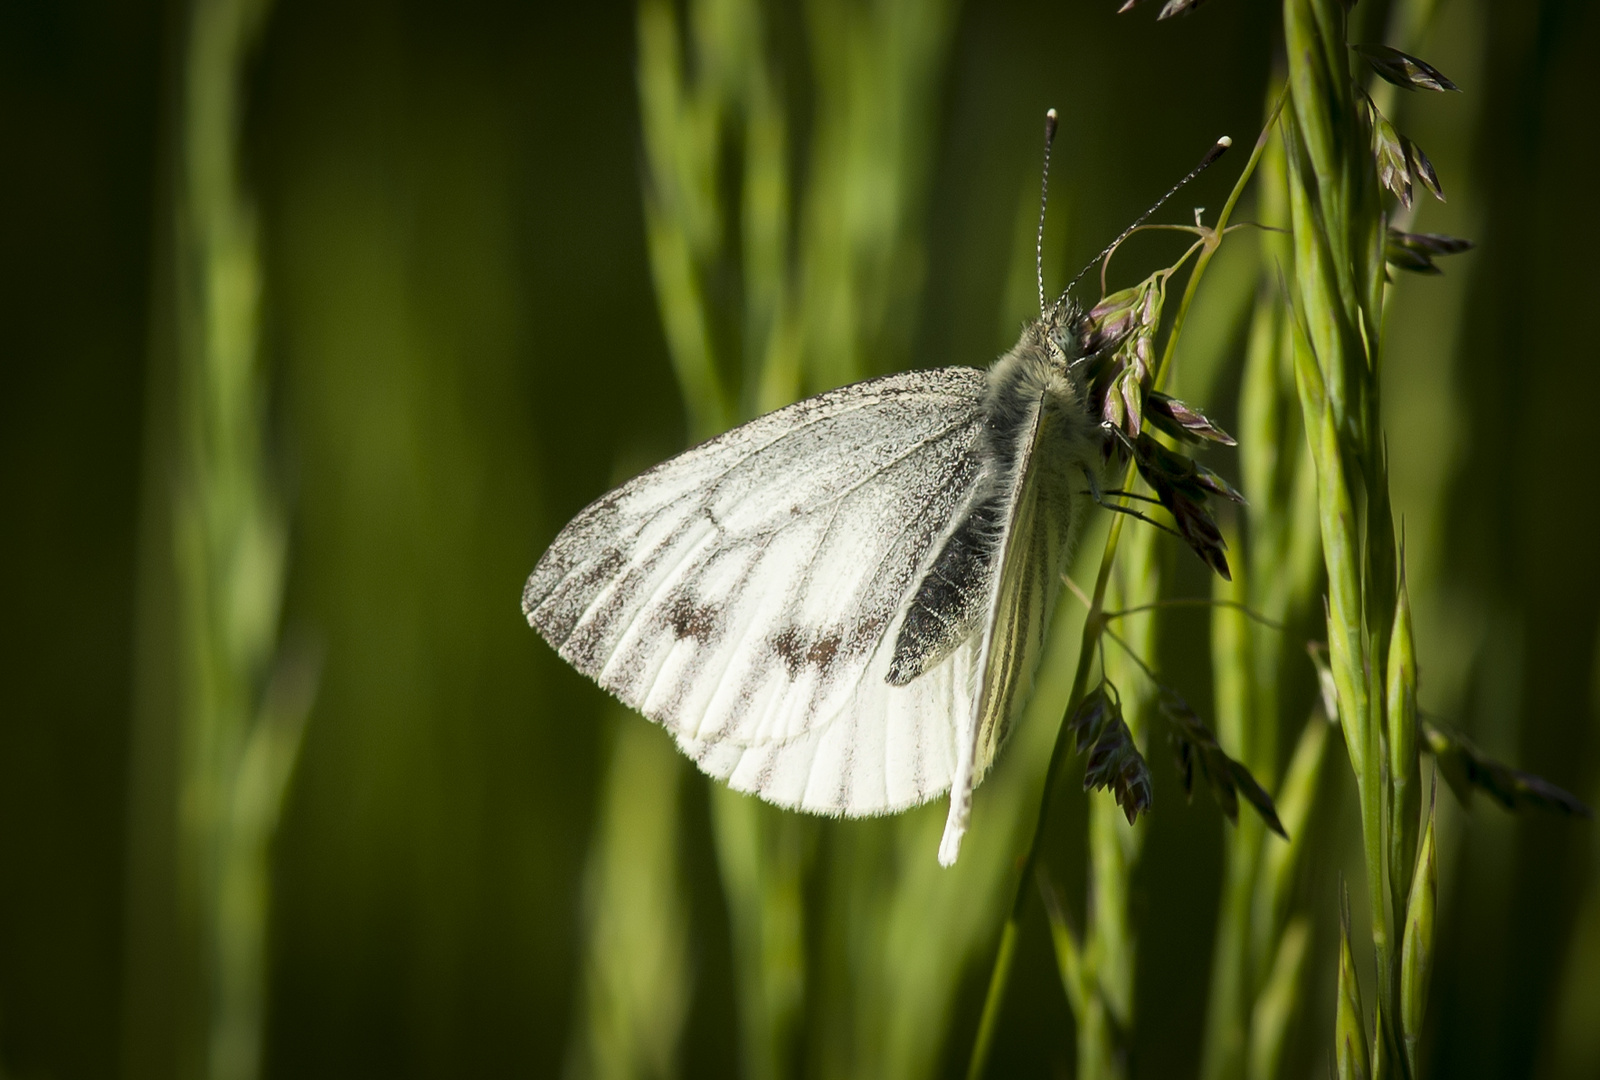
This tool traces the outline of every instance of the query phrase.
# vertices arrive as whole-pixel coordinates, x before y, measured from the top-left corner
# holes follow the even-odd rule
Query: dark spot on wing
[[[785,664],[791,680],[796,678],[805,660],[804,632],[792,626],[783,629],[773,636],[771,644],[774,652]]]
[[[830,666],[839,649],[840,641],[838,634],[830,634],[814,642],[808,649],[806,653],[806,661],[824,671]]]
[[[667,620],[678,640],[691,638],[701,645],[708,645],[716,636],[720,618],[720,610],[711,605],[699,604],[687,594],[679,594],[673,601],[667,612]]]
[[[851,626],[837,629],[810,629],[794,626],[785,627],[770,638],[772,652],[784,663],[791,680],[797,679],[804,668],[812,667],[825,679],[837,664],[854,660],[871,653],[876,647],[889,620],[889,615],[873,612]]]
[[[821,675],[826,675],[838,656],[843,643],[842,636],[836,631],[810,631],[791,626],[783,629],[772,637],[772,649],[784,663],[791,680],[798,678],[801,669],[807,666],[816,668]]]

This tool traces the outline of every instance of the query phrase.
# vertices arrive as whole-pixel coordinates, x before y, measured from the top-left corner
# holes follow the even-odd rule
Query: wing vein
[[[888,391],[831,411],[818,410],[802,422],[784,430],[773,438],[728,463],[721,470],[711,473],[704,485],[708,493],[704,501],[708,503],[733,471],[763,455],[784,441],[823,422],[838,419],[877,405],[888,399],[916,397],[913,393]],[[632,530],[631,536],[641,533],[675,505],[669,501],[642,516]],[[592,564],[593,559],[574,564],[541,598],[540,603],[557,592],[575,575]],[[613,494],[620,497],[634,484],[657,472],[658,466],[635,478]],[[717,436],[683,452],[689,454],[716,441]],[[928,393],[923,400],[957,396],[949,393]],[[939,434],[945,434],[969,420],[954,422]],[[613,504],[603,500],[589,508]],[[714,527],[720,528],[714,517],[707,513]],[[574,522],[583,519],[587,513],[586,509]]]
[[[843,704],[818,725],[809,726],[794,734],[780,739],[754,739],[747,741],[730,741],[729,745],[751,748],[787,742],[831,724],[847,705]],[[909,515],[874,564],[872,578],[876,578],[882,571],[884,563],[909,530],[923,519],[921,514]],[[874,475],[880,477],[909,458],[915,450],[947,436],[959,426],[970,426],[973,421],[969,418],[961,424],[952,424],[937,435],[929,437],[894,461],[887,464]],[[731,650],[725,650],[730,656],[718,672],[717,681],[708,700],[713,700],[724,690],[723,681],[733,661]],[[826,532],[808,560],[806,576],[796,585],[808,584],[816,561],[826,543]],[[841,688],[848,691],[851,698],[859,688],[867,672],[865,667],[853,681],[845,683]],[[843,507],[842,499],[838,507],[830,517],[827,528],[831,529]],[[763,551],[780,530],[772,530],[763,536]],[[926,510],[939,495],[937,488],[922,505],[921,509]],[[886,625],[871,653],[875,655],[890,627]],[[745,580],[756,564],[753,560],[739,580]],[[770,705],[761,720],[764,724],[771,711]],[[895,605],[896,612],[903,601],[903,595]]]

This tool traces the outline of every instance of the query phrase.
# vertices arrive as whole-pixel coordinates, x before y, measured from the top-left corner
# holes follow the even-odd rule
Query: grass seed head
[[[1406,143],[1387,119],[1374,106],[1371,110],[1373,121],[1373,147],[1380,184],[1392,192],[1405,208],[1410,208],[1413,200],[1413,188],[1410,161],[1406,151]]]
[[[1151,391],[1145,398],[1146,418],[1161,431],[1177,440],[1198,444],[1209,442],[1230,446],[1236,446],[1236,440],[1197,409],[1160,391]]]
[[[1459,91],[1459,87],[1435,68],[1420,59],[1386,45],[1378,44],[1365,44],[1352,47],[1355,51],[1377,75],[1394,85],[1407,90]]]
[[[1433,942],[1437,892],[1437,868],[1433,803],[1430,802],[1426,827],[1418,849],[1417,863],[1407,903],[1403,935],[1401,977],[1401,1016],[1403,1036],[1412,1059],[1422,1029],[1433,962]]]
[[[1186,797],[1191,799],[1196,773],[1203,780],[1226,817],[1236,825],[1240,794],[1254,807],[1271,830],[1281,836],[1287,837],[1271,797],[1243,764],[1232,758],[1222,749],[1215,735],[1184,698],[1171,688],[1162,687],[1157,707],[1171,724],[1171,740],[1180,777]]]
[[[1435,168],[1425,153],[1410,138],[1402,137],[1405,154],[1412,177],[1423,185],[1440,201],[1446,201]]]
[[[1231,580],[1226,554],[1226,545],[1208,504],[1208,495],[1215,494],[1237,499],[1237,494],[1209,470],[1204,470],[1191,459],[1164,446],[1148,435],[1140,435],[1133,444],[1135,461],[1141,476],[1174,519],[1177,532],[1198,556],[1226,580]]]
[[[1088,751],[1084,781],[1084,790],[1109,790],[1125,814],[1130,825],[1149,808],[1153,800],[1153,791],[1148,766],[1122,715],[1120,701],[1108,683],[1103,681],[1086,696],[1067,721],[1069,730],[1073,733],[1078,752]]]
[[[1409,233],[1391,228],[1386,233],[1385,260],[1387,264],[1401,270],[1426,274],[1443,273],[1433,260],[1438,257],[1462,253],[1475,247],[1472,241],[1443,234],[1427,233]]]

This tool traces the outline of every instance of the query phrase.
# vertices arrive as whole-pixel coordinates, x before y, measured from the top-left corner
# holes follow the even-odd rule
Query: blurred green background
[[[610,749],[625,719],[529,631],[516,606],[522,581],[563,522],[616,480],[682,446],[686,430],[646,258],[634,6],[277,0],[244,70],[241,173],[259,208],[266,450],[290,523],[282,639],[314,641],[322,671],[272,850],[263,1075],[288,1077],[556,1075],[577,1059],[586,862]],[[185,5],[9,0],[0,7],[0,347],[7,358],[0,390],[0,581],[0,1069],[17,1078],[183,1075],[184,953],[165,911],[173,776],[159,719],[162,527],[172,296],[165,274]],[[1460,97],[1403,101],[1400,115],[1437,164],[1451,202],[1423,207],[1416,225],[1478,240],[1440,279],[1405,279],[1395,292],[1387,405],[1397,508],[1410,522],[1424,700],[1490,750],[1595,802],[1600,796],[1600,507],[1593,497],[1599,226],[1592,189],[1600,168],[1600,6],[1580,0],[1443,0],[1422,53],[1464,87]],[[1062,111],[1051,205],[1063,268],[1081,265],[1223,132],[1247,145],[1259,128],[1279,20],[1264,0],[1213,0],[1192,17],[1155,24],[1150,10],[1116,17],[1112,0],[1005,0],[957,8],[934,93],[916,107],[931,141],[928,193],[915,225],[921,278],[907,363],[983,365],[1011,343],[1031,292],[1031,222],[1044,108]],[[1590,823],[1507,815],[1484,801],[1448,819],[1429,1075],[1600,1077],[1600,837]],[[1135,1076],[1189,1076],[1197,1069],[1224,822],[1204,798],[1186,810],[1162,753],[1153,753],[1158,799],[1134,893],[1142,939]],[[681,1074],[737,1073],[734,974],[703,783],[683,786],[681,857],[691,915]],[[1025,933],[991,1075],[1070,1075],[1072,1031],[1038,912]],[[946,1026],[923,1033],[943,1075],[961,1075],[987,977],[992,939],[965,966]],[[805,136],[805,4],[777,2],[768,23]],[[1312,907],[1330,919],[1353,825],[1340,770]],[[1206,618],[1171,620],[1161,655],[1204,699]],[[1301,1074],[1325,1071],[1333,967],[1314,964]],[[1179,204],[1219,206],[1238,166],[1222,165]],[[1140,239],[1122,256],[1128,268],[1169,249]],[[1225,357],[1240,349],[1242,323],[1213,331]],[[1363,2],[1357,15],[1380,36],[1386,9]],[[1176,576],[1197,594],[1205,577],[1178,558]]]

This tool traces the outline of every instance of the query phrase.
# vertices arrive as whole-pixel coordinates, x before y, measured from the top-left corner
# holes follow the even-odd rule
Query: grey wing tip
[[[538,575],[537,570],[524,586],[521,606],[528,625],[559,655],[564,641],[552,631],[548,607],[542,613],[541,608],[549,598],[547,587],[536,586]]]
[[[530,626],[539,629],[535,613],[540,603],[544,598],[544,592],[536,584],[539,575],[536,569],[526,582],[522,591],[521,606],[522,611]]]

